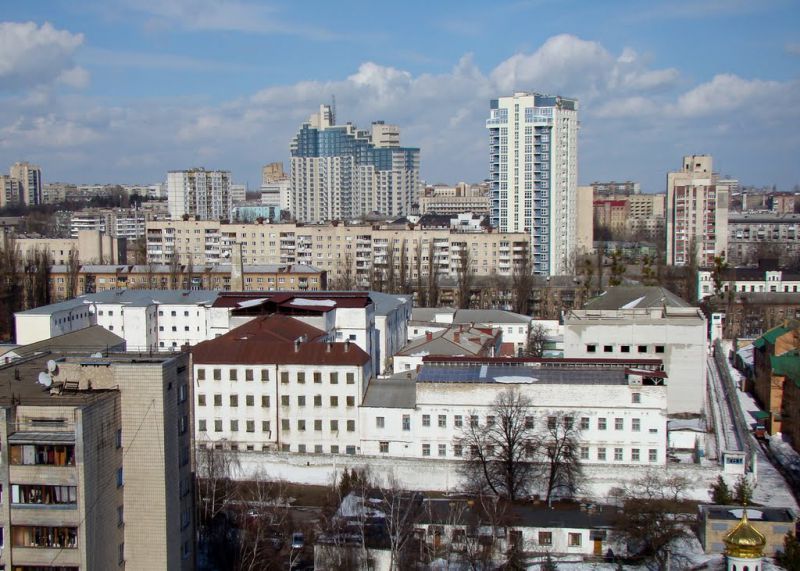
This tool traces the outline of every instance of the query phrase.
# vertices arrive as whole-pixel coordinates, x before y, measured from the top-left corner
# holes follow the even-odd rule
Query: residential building
[[[0,401],[0,443],[7,452],[8,465],[0,479],[6,492],[6,508],[0,518],[5,537],[0,563],[15,569],[79,569],[152,568],[187,571],[195,568],[193,478],[191,460],[191,417],[192,386],[189,380],[187,355],[143,358],[126,354],[89,354],[62,348],[55,338],[53,347],[42,347],[22,361],[0,366],[0,385],[7,387]]]
[[[145,222],[149,217],[148,213],[133,209],[93,209],[73,212],[70,216],[70,234],[72,238],[77,238],[80,230],[93,230],[105,233],[113,237],[119,237],[134,240],[145,235]]]
[[[23,235],[15,237],[13,242],[19,250],[23,258],[37,251],[47,251],[53,264],[68,264],[71,251],[83,262],[112,263],[124,263],[127,256],[127,242],[125,238],[116,238],[98,230],[79,230],[76,238],[52,238],[30,237]]]
[[[491,202],[490,195],[485,185],[472,185],[461,182],[454,186],[438,185],[426,186],[419,198],[419,214],[445,214],[450,215],[468,212],[479,214],[489,215]]]
[[[798,293],[800,289],[800,273],[783,270],[774,262],[778,260],[767,260],[761,259],[758,268],[742,267],[729,267],[724,269],[719,276],[722,285],[721,292],[754,293]],[[705,268],[698,271],[698,280],[697,299],[701,300],[714,294],[714,273],[712,269]]]
[[[626,228],[629,215],[629,208],[628,201],[624,200],[610,199],[595,199],[593,204],[594,212],[594,224],[611,230],[612,232],[619,233],[623,232]]]
[[[782,432],[782,416],[787,409],[784,394],[785,387],[800,380],[800,322],[787,320],[781,325],[771,329],[758,338],[753,344],[753,357],[754,367],[753,392],[769,417],[766,421],[766,429],[771,434]],[[795,440],[795,446],[800,441]]]
[[[668,377],[667,386],[669,414],[685,413],[702,414],[706,394],[707,323],[702,311],[661,287],[611,287],[601,296],[586,304],[584,309],[572,309],[564,314],[564,355],[568,358],[596,358],[627,359],[632,356],[661,359]]]
[[[666,258],[667,264],[681,266],[689,264],[691,257],[695,257],[698,266],[711,266],[715,256],[726,255],[728,248],[728,219],[729,183],[723,183],[712,169],[712,157],[708,155],[692,155],[684,157],[681,170],[667,174],[667,203],[666,220],[667,238]]]
[[[640,183],[632,181],[618,182],[614,181],[604,182],[595,181],[590,185],[595,196],[609,197],[617,195],[630,196],[639,195],[641,192],[641,187]]]
[[[287,316],[274,315],[257,318],[218,338],[201,343],[191,349],[196,392],[195,409],[198,446],[222,446],[236,450],[272,450],[314,453],[326,452],[356,454],[360,443],[359,406],[371,374],[370,356],[349,340],[334,342],[324,331]]]
[[[156,264],[168,264],[176,254],[181,264],[218,264],[241,254],[243,264],[309,264],[326,271],[331,283],[345,283],[340,289],[375,286],[376,279],[385,275],[388,282],[389,267],[393,266],[398,282],[404,267],[407,279],[414,281],[432,271],[438,275],[456,277],[461,260],[461,248],[469,249],[474,275],[479,276],[512,276],[514,264],[523,258],[529,249],[530,234],[489,231],[481,221],[472,217],[430,216],[419,217],[416,224],[406,217],[401,225],[332,224],[227,224],[216,221],[147,221],[147,261]],[[426,220],[444,220],[431,226]]]
[[[594,196],[592,186],[578,186],[576,193],[577,198],[576,219],[576,246],[578,254],[586,254],[592,251],[594,228],[594,221],[593,202]]]
[[[783,265],[788,265],[800,259],[800,214],[746,213],[730,213],[728,219],[728,249],[726,259],[730,265],[756,265],[760,258],[778,258]]]
[[[576,215],[577,203],[577,157],[578,105],[577,100],[531,93],[518,92],[511,96],[491,100],[490,116],[486,123],[490,136],[490,180],[492,199],[492,224],[502,232],[525,232],[530,234],[534,272],[541,275],[556,275],[572,273],[573,257],[577,243]]]
[[[419,148],[400,147],[400,127],[385,124],[381,121],[374,122],[370,131],[358,130],[353,124],[337,125],[331,106],[321,105],[318,113],[313,115],[300,127],[291,144],[291,176],[292,214],[296,220],[303,222],[315,222],[339,220],[352,220],[374,212],[387,216],[399,216],[409,213],[419,185]]]
[[[240,203],[232,207],[231,220],[238,223],[252,223],[260,221],[281,221],[281,210],[280,205],[268,204],[262,203]]]
[[[771,206],[771,210],[778,215],[785,214],[793,214],[796,212],[797,198],[796,194],[786,193],[777,193],[770,196]]]
[[[741,505],[704,505],[700,504],[698,508],[698,537],[705,553],[720,554],[725,548],[724,538],[740,523],[744,511]],[[779,551],[783,551],[786,534],[790,532],[794,533],[796,514],[789,508],[757,506],[759,507],[747,507],[747,522],[755,528],[765,539],[764,553],[770,556],[775,556]]]
[[[10,177],[19,181],[19,202],[27,206],[37,205],[42,203],[42,173],[40,167],[26,162],[15,162],[10,169]]]
[[[22,191],[21,184],[19,180],[11,176],[5,175],[0,175],[0,208],[2,208],[19,202]]]
[[[246,201],[247,193],[247,184],[230,184],[230,199],[232,204],[235,205]]]
[[[788,439],[795,451],[800,450],[800,348],[795,348],[771,359],[772,373],[773,382],[782,386],[782,405],[780,415],[780,430]]]
[[[230,172],[216,170],[208,171],[203,168],[194,168],[186,171],[170,171],[167,176],[167,187],[169,214],[174,219],[180,219],[186,216],[194,217],[199,220],[229,220],[232,206],[231,181]]]
[[[482,357],[491,357],[500,356],[503,335],[501,330],[467,324],[449,326],[437,332],[428,331],[421,337],[412,340],[393,356],[393,371],[398,372],[415,370],[422,365],[424,356],[431,355],[440,357],[449,356]],[[513,352],[510,356],[515,356]]]

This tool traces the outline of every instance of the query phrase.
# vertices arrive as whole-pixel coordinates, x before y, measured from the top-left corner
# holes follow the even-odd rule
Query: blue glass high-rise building
[[[351,124],[337,125],[330,106],[322,105],[319,112],[302,125],[291,143],[291,181],[292,213],[296,220],[310,222],[357,219],[374,212],[387,216],[401,216],[408,213],[416,196],[419,183],[419,148],[399,147],[399,127],[379,122],[373,123],[370,131],[359,130]]]

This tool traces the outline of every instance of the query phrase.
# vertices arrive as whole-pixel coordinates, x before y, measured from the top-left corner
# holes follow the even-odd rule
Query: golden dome
[[[743,506],[741,520],[734,528],[723,537],[723,541],[726,545],[725,554],[730,556],[744,558],[762,558],[766,540],[765,536],[749,523],[747,515],[747,508]]]

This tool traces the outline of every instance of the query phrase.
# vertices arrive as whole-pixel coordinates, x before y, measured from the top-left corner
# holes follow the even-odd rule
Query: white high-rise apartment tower
[[[720,181],[718,175],[713,172],[711,155],[691,155],[684,157],[681,170],[667,174],[667,243],[666,248],[667,264],[680,266],[688,264],[693,253],[699,266],[704,267],[713,266],[715,256],[725,255],[727,250],[729,186],[737,181]]]
[[[202,220],[229,220],[232,206],[231,179],[229,171],[207,171],[201,167],[184,171],[170,171],[167,178],[168,206],[170,216],[174,219],[180,219],[185,215],[194,216]]]
[[[490,174],[492,201],[491,210],[492,224],[502,232],[527,232],[531,234],[532,262],[535,273],[541,275],[560,275],[572,273],[573,267],[572,257],[576,247],[577,189],[577,158],[578,100],[534,93],[518,92],[513,95],[491,101],[490,116],[486,123],[490,133]]]

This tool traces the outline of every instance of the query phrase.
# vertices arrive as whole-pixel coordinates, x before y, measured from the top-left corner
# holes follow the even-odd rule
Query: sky
[[[365,127],[377,119],[401,126],[401,144],[421,148],[421,177],[429,183],[480,182],[488,173],[488,135],[485,125],[490,99],[524,90],[579,99],[579,180],[584,185],[596,180],[636,180],[646,192],[664,192],[667,171],[679,168],[683,154],[712,154],[715,169],[748,185],[774,185],[787,191],[800,182],[800,3],[795,0],[674,0],[669,2],[612,0],[405,1],[103,0],[0,1],[0,170],[20,159],[40,164],[45,182],[102,183],[152,183],[165,180],[166,172],[199,166],[232,171],[233,180],[257,188],[263,163],[289,160],[289,143],[300,125],[323,104],[336,100],[337,120]]]

